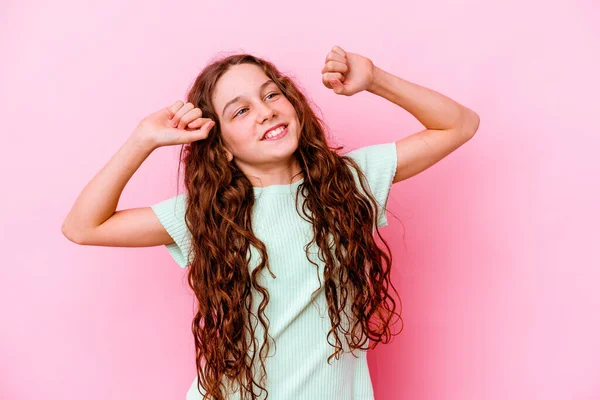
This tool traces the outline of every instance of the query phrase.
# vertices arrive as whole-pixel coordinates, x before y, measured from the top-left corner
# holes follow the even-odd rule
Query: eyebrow
[[[226,108],[240,100],[243,96],[238,96],[234,98],[225,105],[223,109],[222,114],[224,116]],[[269,79],[259,86],[259,91],[262,91],[267,85],[271,83],[276,83],[271,79]]]

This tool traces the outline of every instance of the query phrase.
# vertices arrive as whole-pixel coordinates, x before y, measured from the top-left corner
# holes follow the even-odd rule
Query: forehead
[[[269,79],[263,70],[259,66],[252,64],[241,64],[230,67],[228,71],[223,74],[217,82],[213,96],[213,103],[218,107],[224,104],[235,97],[240,96],[253,94],[265,81]]]

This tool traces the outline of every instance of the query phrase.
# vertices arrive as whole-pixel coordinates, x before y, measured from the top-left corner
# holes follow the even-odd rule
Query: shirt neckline
[[[252,187],[255,195],[268,193],[271,194],[284,194],[295,193],[297,187],[305,180],[302,178],[297,181],[290,184],[279,184],[271,185],[264,187]]]

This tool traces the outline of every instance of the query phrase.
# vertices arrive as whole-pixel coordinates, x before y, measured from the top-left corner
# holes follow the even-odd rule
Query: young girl
[[[63,224],[63,234],[77,244],[136,247],[165,245],[179,266],[188,268],[188,282],[197,299],[198,310],[191,327],[195,341],[197,372],[186,399],[276,399],[374,399],[365,350],[390,341],[394,315],[400,317],[390,288],[397,294],[390,280],[391,253],[378,228],[387,225],[385,209],[391,185],[423,171],[469,140],[478,128],[479,118],[473,111],[436,92],[401,79],[378,68],[368,58],[333,47],[321,72],[324,85],[339,95],[350,95],[366,90],[390,100],[415,116],[427,129],[395,142],[367,146],[342,155],[328,145],[322,121],[316,116],[301,91],[271,63],[247,54],[230,56],[208,65],[196,79],[185,104],[179,101],[144,118],[123,147],[84,189]],[[123,187],[150,153],[158,147],[181,144],[183,148],[186,192],[147,207],[115,211]],[[385,252],[376,245],[374,231],[385,245]]]

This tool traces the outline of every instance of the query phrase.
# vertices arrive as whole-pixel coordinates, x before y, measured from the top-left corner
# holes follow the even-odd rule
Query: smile
[[[287,126],[284,127],[282,126],[267,133],[263,139],[262,140],[264,141],[277,140],[282,138],[285,137],[288,131]]]

